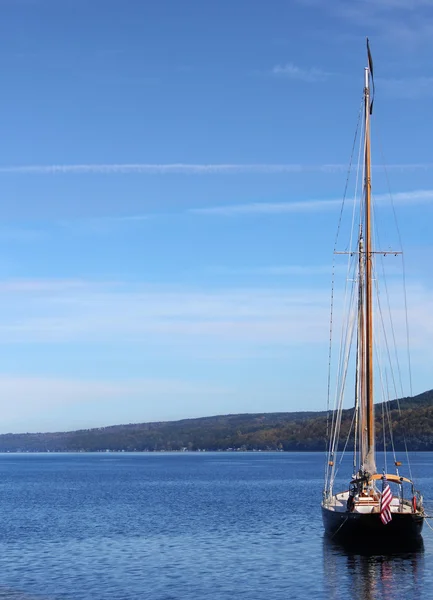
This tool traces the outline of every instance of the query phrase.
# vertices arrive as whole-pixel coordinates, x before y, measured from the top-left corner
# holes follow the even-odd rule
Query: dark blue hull
[[[393,545],[397,544],[401,547],[409,547],[422,542],[421,534],[425,518],[419,513],[412,514],[408,513],[401,514],[393,512],[391,522],[385,525],[382,522],[378,513],[372,514],[362,514],[354,512],[338,512],[330,510],[322,506],[322,516],[326,534],[336,541],[351,545],[386,544]]]

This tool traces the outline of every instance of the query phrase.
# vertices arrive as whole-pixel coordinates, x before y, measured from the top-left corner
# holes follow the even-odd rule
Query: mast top
[[[366,41],[367,45],[367,49],[368,67],[365,68],[365,89],[366,93],[369,93],[370,86],[369,85],[369,78],[371,75],[372,91],[373,89],[372,97],[369,109],[370,114],[372,114],[373,110],[374,97],[375,89],[374,81],[373,62],[368,37]]]

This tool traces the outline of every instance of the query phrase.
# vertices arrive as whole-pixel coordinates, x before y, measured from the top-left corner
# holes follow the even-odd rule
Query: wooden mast
[[[359,258],[358,256],[359,268],[358,299],[358,346],[357,369],[357,378],[358,382],[357,397],[359,404],[360,411],[359,426],[359,439],[361,460],[360,461],[360,467],[364,466],[368,451],[367,426],[367,414],[366,393],[365,380],[366,382],[365,339],[365,305],[364,301],[365,265],[365,256],[363,235],[361,228],[358,246]]]
[[[374,448],[375,443],[374,420],[373,375],[373,306],[372,279],[372,221],[371,198],[371,161],[370,138],[370,110],[369,69],[365,67],[365,86],[364,93],[365,115],[365,179],[364,183],[365,195],[365,384],[366,406],[366,428],[367,446],[364,450],[364,467],[371,475],[376,472]]]

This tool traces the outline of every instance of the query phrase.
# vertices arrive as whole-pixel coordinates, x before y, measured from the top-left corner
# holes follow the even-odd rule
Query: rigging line
[[[425,520],[426,523],[431,530],[433,530],[433,528],[427,520]],[[432,517],[427,517],[426,515],[425,519],[430,518]],[[344,522],[343,523],[344,525]],[[338,533],[338,530],[337,531]]]
[[[402,398],[404,395],[404,391],[402,379],[402,374],[397,347],[394,324],[392,317],[392,313],[391,309],[390,298],[388,287],[386,272],[384,264],[384,257],[380,254],[380,263],[382,270],[382,280],[384,284],[385,291],[385,295],[387,303],[388,313],[390,326],[393,342],[393,347],[394,351],[401,394]],[[375,235],[377,239],[378,246],[376,247],[381,247],[379,232],[376,226],[376,218],[374,222]],[[373,212],[375,217],[375,207],[373,204]]]
[[[365,166],[361,159],[364,138],[363,133],[363,122],[362,120],[360,141],[358,151],[358,156],[353,203],[351,226],[348,249],[352,249],[355,225],[356,205],[356,201],[358,194],[360,167],[362,163],[363,167],[363,176],[364,172]],[[358,265],[358,261],[354,260],[351,266],[351,260],[353,255],[349,254],[348,258],[346,278],[349,280],[351,268],[352,270],[352,281],[351,296],[349,306],[352,306],[352,310],[355,310],[355,306],[357,297],[355,293],[357,289]],[[361,234],[361,228],[359,224],[358,229],[358,240]],[[363,102],[362,100],[360,112],[361,110],[362,112]],[[363,203],[360,201],[361,212]]]
[[[386,436],[386,429],[384,423],[384,409],[387,415],[387,421],[390,434],[391,445],[393,452],[394,462],[396,462],[396,458],[392,430],[392,424],[388,408],[387,398],[389,398],[389,394],[388,381],[386,369],[384,370],[387,387],[388,396],[386,392],[383,379],[383,375],[382,362],[380,354],[380,344],[376,342],[375,349],[376,357],[382,394],[382,409],[383,431],[384,446],[385,460],[385,468],[387,471],[387,460],[385,444]]]
[[[355,382],[355,403],[354,412],[355,418],[354,437],[353,460],[353,470],[355,474],[357,470],[357,445],[358,441],[357,437],[359,424],[359,396],[360,398],[359,389],[359,376],[358,367],[356,367]],[[357,336],[356,351],[356,361],[359,361],[360,347],[359,340],[359,336]]]
[[[338,242],[342,219],[343,212],[345,203],[352,166],[353,158],[359,127],[361,120],[364,98],[362,97],[361,103],[358,115],[358,119],[351,151],[348,173],[347,174],[340,213],[334,245],[334,251],[336,251]]]
[[[385,472],[387,472],[386,438],[386,431],[384,421],[384,406],[385,394],[383,382],[382,355],[381,357],[381,347],[380,343],[378,339],[377,330],[374,336],[374,348],[376,359],[376,364],[379,375],[380,384],[382,401],[382,431],[384,452]]]
[[[377,304],[379,309],[380,319],[382,326],[385,343],[386,348],[389,362],[391,368],[391,372],[394,390],[396,399],[400,417],[401,415],[401,411],[400,404],[398,399],[398,395],[397,388],[392,368],[392,364],[388,341],[384,324],[383,316],[381,307],[379,290],[378,288],[377,277],[375,277],[376,289],[376,294]],[[413,480],[411,467],[409,455],[407,445],[406,435],[403,427],[402,429],[403,439],[405,449],[405,453],[409,471],[410,479]]]
[[[382,428],[383,444],[385,456],[385,472],[387,472],[386,443],[385,435],[384,418],[384,403],[385,395],[383,381],[383,365],[381,347],[381,341],[379,338],[379,333],[376,328],[374,335],[374,347],[376,370],[378,371],[379,375],[382,403]]]
[[[388,191],[390,198],[394,221],[402,253],[403,279],[403,286],[405,310],[406,339],[407,351],[409,383],[410,396],[413,397],[412,374],[410,352],[410,343],[409,326],[407,304],[406,279],[405,256],[403,250],[403,245],[401,231],[398,222],[393,196],[391,191],[389,175],[386,166],[380,134],[378,131],[378,137],[379,147],[382,159],[382,163],[384,166],[385,178],[387,183]],[[399,402],[398,405],[400,410]]]
[[[362,163],[362,180],[364,180],[365,163],[361,160],[364,136],[363,134],[364,130],[363,126],[364,122],[362,120],[361,133],[358,154],[358,158],[355,185],[351,229],[349,244],[349,248],[352,248],[355,224],[356,206],[356,200],[358,196],[360,167]],[[358,370],[356,368],[355,385],[355,397],[354,418],[355,422],[354,435],[353,460],[353,471],[356,472],[357,468],[357,441],[359,410]],[[358,261],[354,261],[354,272],[353,279],[354,281],[353,290],[357,291],[359,272],[359,268]],[[362,233],[362,216],[363,202],[359,202],[358,241],[361,237]],[[358,360],[359,350],[359,339],[357,335],[356,352],[356,360]],[[349,437],[348,437],[341,457],[340,466],[344,455]],[[363,106],[363,99],[361,105],[361,111]],[[351,431],[353,424],[353,419],[350,430]]]
[[[380,318],[380,323],[382,327],[382,332],[384,337],[385,345],[387,352],[387,356],[391,370],[392,377],[396,398],[398,395],[397,386],[392,367],[392,361],[385,324],[382,308],[381,297],[381,292],[375,266],[374,267],[374,276],[376,295],[376,302]]]
[[[335,278],[335,253],[338,241],[344,207],[352,165],[355,146],[362,114],[363,102],[363,98],[362,98],[358,116],[357,124],[353,141],[348,170],[338,224],[334,245],[334,250],[332,268],[331,302],[330,313],[329,347],[328,356],[327,408],[326,431],[326,439],[330,444],[329,423],[330,397],[331,379],[332,349],[333,316],[334,302]],[[325,475],[328,467],[325,464]],[[329,451],[328,453],[328,463],[329,461]]]
[[[387,461],[386,440],[385,419],[385,402],[382,402],[382,425],[383,441],[384,461],[385,468],[385,472],[388,472],[387,465]]]
[[[400,387],[401,396],[404,397],[404,389],[402,379],[402,374],[397,347],[394,324],[392,317],[392,313],[390,303],[390,299],[387,280],[385,273],[383,256],[381,258],[381,262],[383,275],[383,279],[387,304],[389,319],[392,337],[394,349],[395,359]]]
[[[403,253],[402,257],[403,273],[403,291],[404,295],[405,315],[406,334],[407,354],[408,363],[409,379],[409,384],[410,396],[413,397],[412,376],[411,362],[410,351],[410,336],[408,314],[407,294],[406,285],[406,275],[405,258]]]
[[[385,289],[388,308],[388,312],[394,346],[396,364],[401,391],[401,395],[404,396],[401,371],[399,361],[394,326],[392,318],[387,281],[384,268],[384,260],[381,256],[381,263],[383,274],[383,278]],[[387,344],[389,364],[393,380],[395,393],[395,397],[398,398],[397,388],[394,377],[394,373],[391,360],[391,354],[389,350],[387,338],[383,316],[381,308],[378,278],[376,278],[377,295],[377,299],[384,335],[386,346]],[[394,463],[396,460],[395,448],[392,431],[392,422],[390,412],[387,403],[387,408],[388,426],[390,433],[391,442],[394,459]],[[412,479],[410,462],[406,445],[406,458],[411,479]],[[387,384],[387,402],[390,402],[390,397],[388,379],[386,372],[385,372]],[[405,437],[404,431],[403,436]]]
[[[384,403],[387,420],[388,430],[389,432],[392,451],[394,462],[394,464],[397,460],[395,448],[393,431],[392,422],[390,403],[391,402],[390,397],[389,382],[387,372],[385,371],[386,386],[387,394],[387,401]]]
[[[388,338],[386,331],[383,315],[381,302],[380,299],[380,294],[379,285],[376,277],[374,277],[375,281],[376,295],[376,301],[379,313],[380,319],[380,323],[382,327],[382,331],[387,352],[387,356],[391,370],[393,384],[396,398],[398,395],[397,387],[392,367],[392,363],[391,354],[389,349]]]
[[[387,372],[385,372],[386,383],[388,400],[385,405],[388,423],[388,428],[390,436],[392,450],[393,454],[394,462],[398,461],[397,460],[394,441],[392,423],[391,413],[390,406],[390,401],[389,384],[388,379]]]
[[[376,297],[380,318],[380,322],[382,326],[382,332],[385,344],[386,352],[389,363],[390,370],[394,389],[395,396],[398,397],[397,388],[393,370],[392,365],[391,354],[389,348],[388,340],[385,327],[384,322],[380,297],[379,287],[377,277],[375,277]],[[392,425],[389,411],[387,408],[388,419],[388,423],[393,451],[394,456],[394,460],[396,460],[395,453],[395,449],[393,440],[392,429]],[[387,383],[388,397],[390,396],[389,391],[389,387]],[[407,459],[410,471],[409,458],[407,453]]]
[[[330,539],[332,540],[338,533],[345,524],[347,522],[348,518],[347,516],[344,521],[343,521],[339,527],[331,537]],[[427,523],[431,528],[433,531],[433,526],[432,528],[426,520]]]
[[[405,267],[404,255],[402,252],[403,280],[403,288],[405,312],[406,334],[406,341],[408,360],[409,381],[410,391],[410,396],[413,397],[412,384],[412,377],[410,355],[409,330],[407,302]],[[387,348],[394,388],[395,392],[395,396],[400,417],[401,417],[401,408],[394,376],[386,333],[384,330],[384,335]],[[413,479],[411,465],[407,445],[406,434],[403,426],[402,428],[402,432],[406,458],[411,481]],[[396,217],[395,208],[391,192],[388,189],[391,201],[395,222],[399,238],[400,246],[402,248],[401,236]],[[377,301],[380,308],[378,285],[376,276]],[[381,313],[382,326],[384,327],[383,317]],[[389,180],[387,175],[388,188],[389,188]],[[401,380],[401,375],[399,370],[399,376]],[[402,383],[401,384],[401,388],[403,388]]]
[[[343,318],[339,348],[339,355],[336,382],[336,386],[334,402],[334,409],[332,415],[331,434],[336,432],[339,406],[341,405],[340,395],[342,391],[341,383],[342,379],[342,371],[344,363],[344,358],[346,351],[350,319],[351,310],[353,309],[354,286],[352,282],[350,297],[348,301],[348,287],[349,278],[346,277],[344,298],[343,315],[348,315]],[[329,456],[328,464],[333,457],[336,450],[335,437],[334,434],[332,443],[330,443]]]
[[[328,460],[327,483],[331,490],[335,479],[335,464],[334,460],[338,452],[338,446],[340,438],[341,423],[347,376],[348,367],[352,345],[355,317],[355,312],[354,293],[352,288],[351,297],[349,303],[349,308],[347,316],[347,324],[343,326],[341,346],[340,350],[342,357],[339,367],[339,376],[336,389],[335,407],[333,413],[332,439],[330,441],[329,458],[333,460]]]
[[[376,296],[383,333],[388,356],[389,365],[392,377],[394,389],[394,394],[397,399],[398,396],[397,387],[394,376],[394,372],[391,357],[391,353],[389,349],[388,338],[386,332],[381,303],[380,298],[380,290],[378,280],[376,276]],[[388,413],[388,419],[394,457],[396,461],[395,450],[392,434],[392,424]],[[389,313],[392,332],[394,333],[393,325],[389,303],[389,298],[387,295]],[[401,385],[401,373],[398,361],[398,354],[396,351],[396,359],[400,383]],[[390,395],[387,375],[386,374],[387,384],[387,401],[390,402]],[[410,461],[407,453],[407,458],[409,469],[410,471]],[[393,334],[394,343],[395,345],[395,336]],[[386,283],[386,277],[384,277],[385,281]]]
[[[345,345],[345,362],[342,381],[340,391],[338,409],[338,414],[336,420],[336,425],[334,430],[333,443],[333,449],[336,450],[340,434],[342,410],[347,373],[347,369],[350,358],[354,328],[356,314],[354,311],[347,333],[346,339],[349,343]],[[335,467],[335,463],[333,463],[331,471],[331,477],[330,482],[332,487],[336,476]]]
[[[341,387],[341,374],[345,364],[346,349],[350,338],[348,334],[350,330],[350,324],[353,318],[353,314],[355,310],[355,287],[354,274],[351,279],[349,273],[346,280],[346,288],[344,312],[344,316],[341,328],[340,353],[338,368],[337,381],[336,383],[337,387],[337,397]],[[349,281],[352,281],[349,294],[347,289]],[[352,265],[352,269],[354,270],[354,265]]]
[[[362,176],[363,174],[362,181],[364,178],[364,174],[365,166],[363,162],[361,163],[361,158],[363,146],[363,137],[364,130],[362,121],[361,129],[361,133],[359,146],[358,153],[358,158],[356,176],[355,182],[354,197],[353,207],[352,214],[352,220],[350,237],[349,244],[349,248],[352,249],[354,227],[356,210],[356,199],[358,195],[359,181],[360,165],[362,164],[363,170]],[[361,212],[362,214],[362,207],[364,203],[360,202]],[[358,227],[358,236],[360,233],[360,227]]]
[[[344,456],[352,431],[355,419],[355,410],[352,417],[352,418],[350,427],[347,435],[346,440],[341,456],[338,466],[335,471],[335,477],[337,476],[339,468],[340,468],[343,460]]]

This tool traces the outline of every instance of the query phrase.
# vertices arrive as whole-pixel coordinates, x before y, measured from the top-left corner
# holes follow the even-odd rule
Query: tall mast
[[[356,372],[357,386],[355,404],[359,411],[359,431],[360,467],[362,467],[365,463],[368,452],[367,427],[367,411],[365,381],[366,377],[365,360],[365,305],[364,301],[365,265],[365,258],[363,234],[361,227],[358,248],[359,253],[358,258],[359,265],[358,294],[358,332],[357,355],[357,368]]]
[[[376,472],[375,457],[374,407],[373,388],[373,313],[372,274],[372,227],[371,194],[371,161],[370,138],[370,108],[369,69],[365,67],[365,86],[364,90],[365,118],[365,179],[364,183],[365,197],[365,347],[365,384],[366,406],[366,429],[367,445],[364,457],[364,468],[371,474]]]

